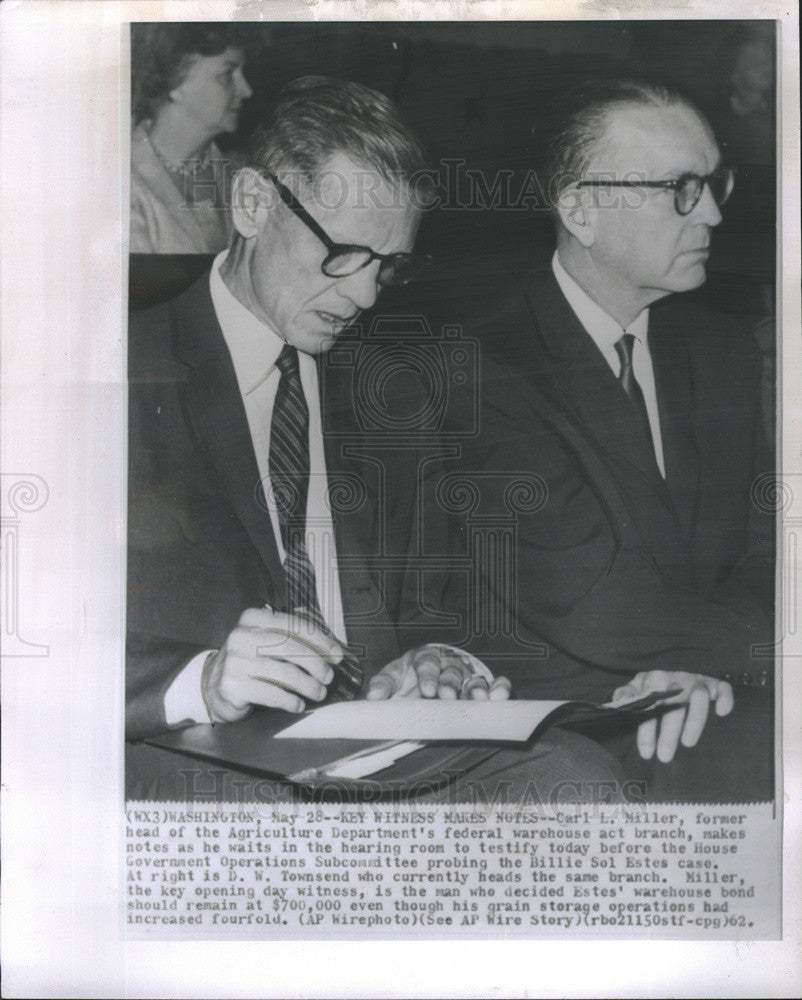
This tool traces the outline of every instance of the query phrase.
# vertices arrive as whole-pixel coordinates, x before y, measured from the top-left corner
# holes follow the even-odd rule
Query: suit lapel
[[[338,494],[337,481],[352,472],[347,452],[347,443],[353,436],[346,398],[346,387],[340,365],[327,365],[325,355],[318,358],[318,377],[320,392],[326,470],[330,493],[336,498]],[[338,556],[355,552],[351,520],[338,503],[332,503],[332,519],[335,535],[335,543]]]
[[[653,447],[639,429],[631,404],[606,361],[571,309],[553,277],[540,276],[527,287],[527,297],[542,351],[540,365],[545,363],[552,389],[580,423],[585,433],[601,452],[608,454],[618,464],[636,471],[648,481],[663,503],[670,505],[669,493],[656,463]]]
[[[359,657],[367,656],[369,663],[382,666],[399,654],[386,605],[385,584],[378,565],[371,566],[367,555],[380,556],[381,538],[377,537],[376,522],[378,518],[380,537],[384,515],[383,495],[384,469],[369,460],[363,461],[358,457],[362,450],[358,424],[354,418],[351,391],[356,376],[352,365],[327,363],[327,355],[318,358],[318,369],[327,475],[332,499],[331,506],[347,640]],[[359,493],[363,485],[367,491],[363,503],[354,505],[338,503],[338,497],[353,496],[352,487]]]
[[[235,372],[210,298],[208,272],[174,304],[174,352],[187,374],[180,390],[188,425],[202,453],[206,456],[225,501],[244,528],[261,559],[272,606],[284,609],[284,573],[269,517],[259,486],[259,472]],[[346,638],[358,654],[369,654],[369,661],[381,665],[398,655],[393,630],[383,626],[389,624],[380,583],[371,572],[364,554],[375,550],[371,545],[378,500],[369,489],[365,503],[353,511],[339,510],[335,502],[332,513],[344,612],[348,633]],[[324,357],[318,361],[327,474],[331,486],[339,476],[352,475],[360,483],[365,473],[359,460],[349,453],[349,444],[358,440],[344,376],[335,365],[326,366]],[[349,619],[361,617],[368,625],[347,626]]]
[[[360,461],[356,454],[359,450],[358,427],[354,419],[350,393],[354,372],[349,365],[327,364],[325,355],[318,358],[318,369],[327,477],[332,500],[331,509],[345,615],[358,614],[366,609],[354,607],[353,595],[363,591],[371,577],[364,556],[375,547],[370,544],[376,518],[382,518],[381,495],[374,492],[368,479],[374,470]],[[368,491],[362,504],[349,505],[347,497],[358,494],[364,485]],[[346,499],[344,503],[337,502],[342,496]]]
[[[649,340],[654,370],[666,470],[666,482],[682,525],[686,532],[690,532],[697,505],[701,468],[695,425],[696,407],[692,366],[686,338],[687,331],[679,329],[670,321],[670,310],[658,304],[651,311]]]
[[[263,562],[272,604],[280,604],[283,591],[283,571],[260,484],[260,478],[244,408],[231,358],[215,313],[209,290],[208,271],[174,304],[174,352],[188,373],[182,387],[186,418],[200,449],[207,457],[221,492],[235,517],[239,520]]]

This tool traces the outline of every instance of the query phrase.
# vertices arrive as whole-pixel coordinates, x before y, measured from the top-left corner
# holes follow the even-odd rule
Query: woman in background
[[[181,254],[211,254],[227,247],[231,233],[229,197],[232,166],[213,140],[217,135],[236,132],[241,104],[252,93],[243,72],[245,54],[235,25],[185,23],[181,24],[132,24],[132,111],[135,125],[131,145],[131,216],[130,253]]]

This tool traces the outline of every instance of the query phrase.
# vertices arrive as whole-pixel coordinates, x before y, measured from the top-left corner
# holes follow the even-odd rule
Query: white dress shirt
[[[559,286],[575,314],[604,357],[616,378],[620,375],[621,363],[614,345],[626,333],[634,335],[632,366],[634,374],[643,394],[651,432],[656,461],[661,474],[665,478],[664,456],[653,368],[648,342],[649,309],[644,309],[625,330],[565,271],[556,251],[552,259],[552,269]]]
[[[211,297],[233,364],[244,406],[259,473],[264,484],[275,541],[282,561],[285,557],[277,511],[269,499],[269,452],[271,420],[280,374],[275,363],[285,343],[275,331],[245,308],[228,289],[218,271],[228,252],[224,250],[214,261],[210,276]],[[344,620],[331,512],[329,503],[317,369],[314,357],[298,351],[300,377],[309,412],[310,479],[307,506],[306,548],[315,571],[318,601],[325,621],[334,636],[345,640]],[[192,659],[171,685],[165,697],[166,722],[171,725],[187,719],[198,722],[209,721],[200,691],[200,675],[208,650]]]

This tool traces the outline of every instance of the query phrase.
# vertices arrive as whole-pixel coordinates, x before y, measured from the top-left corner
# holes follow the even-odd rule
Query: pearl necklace
[[[151,135],[152,123],[144,132],[147,141],[154,154],[164,169],[173,174],[185,176],[198,170],[208,169],[212,162],[210,144],[207,144],[204,159],[194,158],[188,158],[182,161],[170,161],[164,156],[153,141]]]

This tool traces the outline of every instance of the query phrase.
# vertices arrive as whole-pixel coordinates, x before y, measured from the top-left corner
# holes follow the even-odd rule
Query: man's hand
[[[487,700],[505,700],[509,698],[511,685],[505,677],[494,678],[486,666],[474,657],[454,647],[437,644],[430,644],[406,653],[386,666],[370,680],[366,696],[367,700],[382,700],[394,697]]]
[[[317,703],[324,698],[333,676],[332,665],[342,659],[343,651],[336,641],[299,616],[253,608],[245,611],[220,650],[204,668],[203,691],[207,708],[215,721],[232,722],[244,717],[254,704],[277,708],[296,713],[304,711],[306,699]]]
[[[732,710],[734,703],[733,691],[730,683],[711,677],[683,672],[669,672],[657,670],[639,673],[627,684],[615,690],[612,703],[640,697],[656,691],[681,688],[681,693],[667,700],[662,704],[679,706],[656,718],[652,718],[640,724],[637,734],[637,746],[642,759],[649,760],[656,754],[659,761],[667,763],[673,759],[680,741],[684,747],[695,747],[706,724],[711,700],[718,716],[725,716]]]

